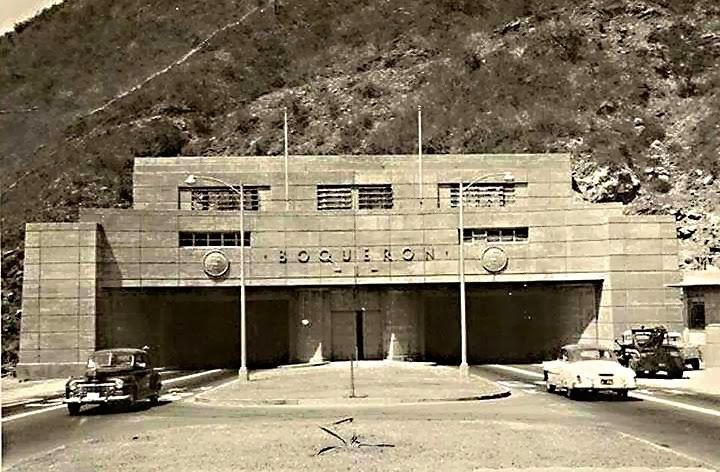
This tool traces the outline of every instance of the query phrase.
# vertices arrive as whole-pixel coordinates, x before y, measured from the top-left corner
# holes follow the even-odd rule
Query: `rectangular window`
[[[241,232],[191,232],[181,231],[179,234],[179,247],[240,247],[242,242],[240,238]],[[251,247],[251,231],[244,231],[244,246]]]
[[[489,207],[498,207],[507,206],[513,204],[515,200],[515,195],[516,183],[491,183],[477,182],[468,187],[464,187],[463,193],[464,207],[468,208]],[[458,183],[445,183],[443,184],[438,184],[438,207],[443,207],[458,208],[459,204],[459,195],[460,191]],[[463,183],[464,186],[468,184]]]
[[[393,189],[391,184],[342,185],[336,185],[322,184],[317,186],[317,209],[323,211],[360,209],[361,210],[369,210],[392,209],[394,204],[393,193]]]
[[[518,227],[514,228],[463,228],[463,242],[527,242],[528,240],[529,231],[528,227]]]
[[[700,297],[694,297],[689,300],[688,313],[688,329],[705,329],[706,325],[705,310],[704,298]]]
[[[229,187],[215,186],[217,187],[202,187],[180,188],[179,208],[184,209],[204,211],[240,211],[240,196],[238,192]],[[260,210],[264,194],[270,190],[270,186],[250,185],[244,185],[243,190],[244,211],[256,211]],[[235,188],[239,189],[239,185]]]

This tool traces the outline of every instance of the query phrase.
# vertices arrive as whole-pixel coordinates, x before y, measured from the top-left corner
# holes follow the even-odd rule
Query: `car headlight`
[[[112,379],[116,389],[122,389],[124,385],[124,381],[122,379],[116,378],[117,379]]]
[[[71,380],[67,385],[68,390],[73,391],[77,390],[78,388],[78,383],[80,383],[76,380]]]

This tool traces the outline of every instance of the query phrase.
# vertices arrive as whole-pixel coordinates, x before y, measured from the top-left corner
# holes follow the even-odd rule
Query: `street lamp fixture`
[[[464,191],[479,182],[486,179],[501,177],[506,182],[514,182],[514,177],[510,172],[488,174],[479,176],[468,184],[464,184],[460,179],[459,186],[459,221],[458,228],[459,232],[458,236],[459,242],[459,268],[460,290],[460,313],[461,335],[461,358],[460,371],[461,375],[465,377],[469,375],[469,366],[467,360],[467,329],[466,306],[465,270],[464,249]]]
[[[207,180],[222,184],[238,195],[240,199],[240,225],[241,229],[240,246],[240,294],[241,316],[240,322],[241,328],[241,365],[238,373],[240,378],[245,380],[249,380],[249,373],[247,368],[246,317],[246,301],[245,278],[245,236],[244,213],[245,204],[244,197],[243,184],[239,183],[239,188],[221,179],[212,176],[191,174],[183,181],[188,185],[195,185],[198,180]]]

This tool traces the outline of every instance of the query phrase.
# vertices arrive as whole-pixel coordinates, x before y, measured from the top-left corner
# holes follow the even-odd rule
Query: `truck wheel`
[[[76,416],[80,413],[81,407],[82,406],[78,403],[68,403],[67,406],[68,411],[70,416]]]
[[[689,363],[693,370],[700,370],[700,360],[698,359],[691,359],[689,362]]]
[[[568,399],[577,399],[578,397],[579,392],[575,391],[575,389],[568,387],[566,390],[566,395]]]
[[[550,393],[554,393],[556,390],[556,386],[552,384],[548,381],[546,381],[546,391]]]

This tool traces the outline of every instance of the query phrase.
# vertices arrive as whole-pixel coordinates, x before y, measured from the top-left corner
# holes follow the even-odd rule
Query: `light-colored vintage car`
[[[621,365],[618,360],[613,350],[593,345],[570,344],[562,347],[557,359],[543,363],[543,373],[548,393],[558,390],[564,390],[569,398],[575,398],[580,393],[585,392],[589,393],[611,391],[625,398],[629,391],[637,388],[634,371]]]

